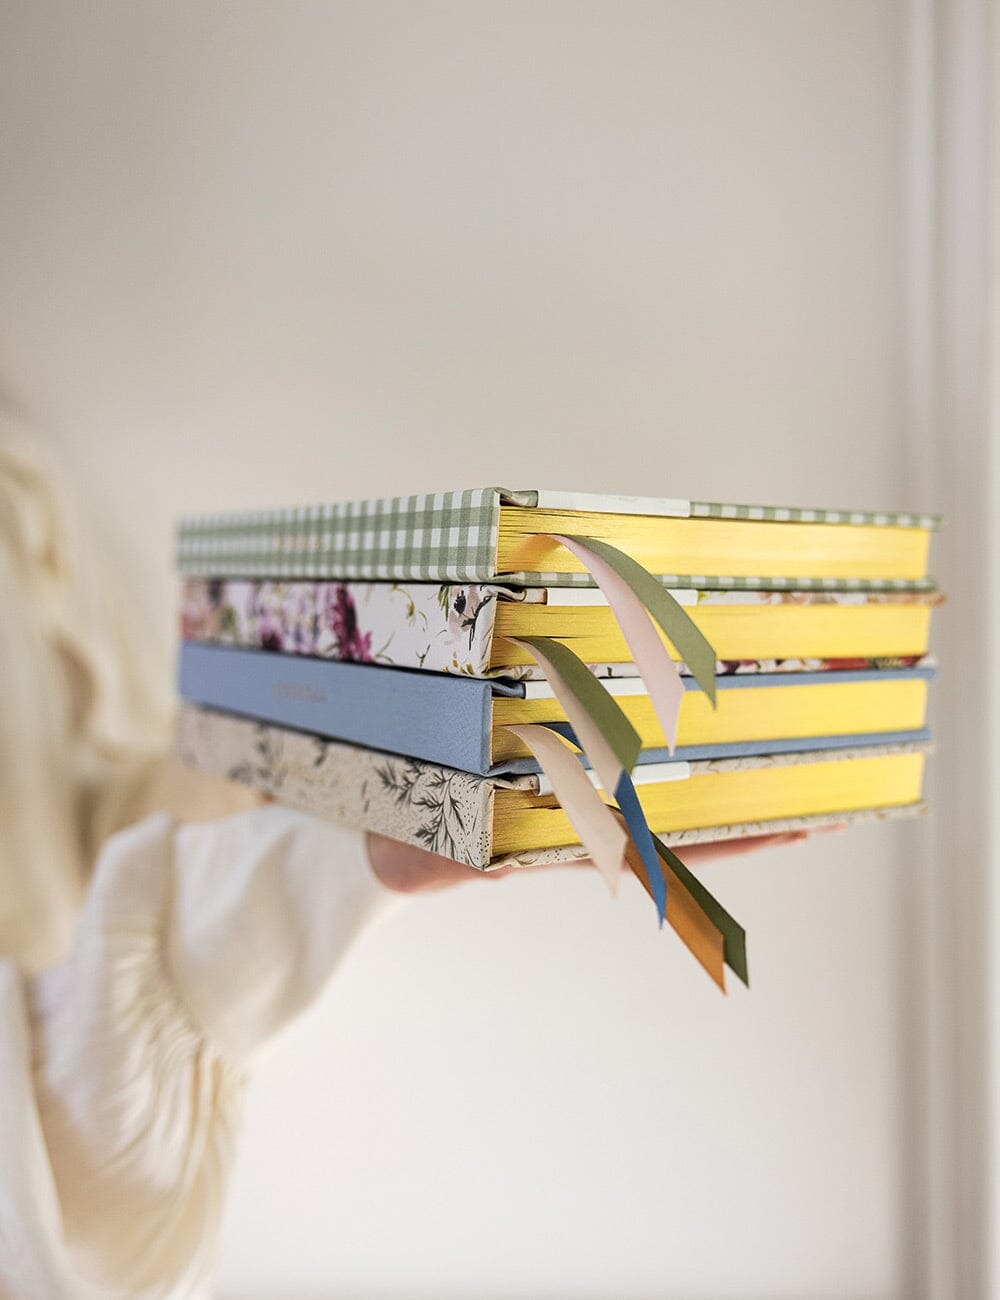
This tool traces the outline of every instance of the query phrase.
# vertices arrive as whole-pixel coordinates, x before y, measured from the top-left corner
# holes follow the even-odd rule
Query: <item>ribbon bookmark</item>
[[[570,820],[580,840],[611,892],[615,896],[624,865],[628,836],[623,826],[592,785],[578,759],[569,746],[555,733],[544,725],[526,724],[505,727],[527,746],[551,784],[554,794]]]
[[[559,642],[543,637],[507,638],[528,650],[542,668],[575,733],[572,741],[586,753],[606,792],[612,795],[623,771],[633,769],[641,748],[641,739],[616,700],[573,652]]]
[[[745,931],[668,847],[650,831],[630,775],[622,770],[614,793],[618,810],[606,806],[570,747],[581,745],[571,725],[557,723],[506,726],[528,747],[551,784],[554,793],[613,895],[625,861],[656,904],[659,917],[671,926],[714,981],[725,991],[722,964],[728,965],[742,982],[748,985]]]
[[[648,824],[633,783],[628,773],[623,772],[615,791],[615,799],[627,826],[634,846],[644,866],[650,894],[656,906],[661,929],[666,915],[668,898],[666,881]]]
[[[661,927],[665,918],[667,901],[666,881],[651,833],[630,775],[623,769],[613,790],[613,796],[630,835],[634,846],[644,865],[650,893],[656,906]],[[554,733],[579,749],[583,747],[572,726],[564,723],[535,724]],[[610,795],[608,787],[603,786],[605,797]]]
[[[676,877],[672,877],[667,900],[666,921],[717,986],[725,993],[724,937]],[[652,895],[645,868],[645,863],[631,842],[626,849],[627,863],[648,894]]]
[[[652,838],[657,852],[663,861],[665,869],[686,887],[695,901],[712,923],[723,934],[725,962],[740,980],[749,988],[745,931],[673,852],[653,834]]]
[[[589,570],[607,599],[625,636],[658,718],[670,753],[674,751],[681,704],[684,696],[684,686],[677,667],[666,650],[647,611],[639,598],[628,584],[605,559],[574,538],[562,535],[551,535],[576,556]]]
[[[605,542],[585,535],[547,534],[572,552],[589,570],[611,606],[638,665],[640,652],[647,655],[647,639],[639,633],[634,602],[638,602],[644,614],[656,621],[714,707],[716,703],[715,669],[717,656],[714,649],[691,618],[659,581],[627,554]],[[653,687],[645,669],[639,668],[653,696]],[[660,657],[669,659],[658,638]]]
[[[749,986],[745,930],[669,848],[656,835],[649,831],[630,780],[623,774],[617,799],[632,838],[627,858],[630,866],[657,906],[661,916],[680,934],[678,928],[671,919],[671,909],[677,894],[681,894],[679,906],[694,911],[702,919],[698,924],[721,936],[723,961],[745,985]],[[665,885],[665,909],[661,904],[655,877],[662,879],[669,876],[669,884]],[[713,969],[688,942],[689,948],[714,978]],[[637,823],[633,810],[625,811],[634,800],[639,819]],[[651,856],[656,868],[651,873]],[[724,983],[716,980],[724,988]]]

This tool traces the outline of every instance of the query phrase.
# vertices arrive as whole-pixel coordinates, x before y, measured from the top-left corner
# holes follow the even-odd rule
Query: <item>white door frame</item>
[[[989,193],[991,17],[989,0],[909,0],[903,238],[906,346],[904,441],[900,463],[908,467],[902,495],[945,514],[945,528],[932,547],[932,567],[950,598],[934,631],[941,662],[934,712],[937,753],[931,765],[930,794],[936,808],[928,825],[906,836],[907,861],[901,864],[903,1048],[909,1083],[902,1100],[905,1295],[933,1300],[979,1300],[1000,1293],[1000,1245],[993,1247],[996,1173],[993,1137],[1000,1106],[992,1100],[996,1011],[992,988],[1000,945],[993,938],[992,914],[998,911],[991,882],[996,836],[993,742],[997,695],[991,679],[999,643],[990,616],[1000,593],[992,512],[995,472],[991,433],[988,339],[990,254]]]

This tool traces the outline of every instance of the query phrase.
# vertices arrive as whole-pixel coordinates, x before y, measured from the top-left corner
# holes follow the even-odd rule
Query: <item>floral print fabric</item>
[[[426,670],[484,678],[501,676],[524,680],[544,676],[536,665],[490,667],[497,600],[542,602],[544,590],[521,590],[488,584],[455,584],[339,582],[287,582],[191,579],[184,584],[181,612],[181,639],[356,662]],[[698,604],[856,604],[924,601],[937,604],[941,597],[801,592],[698,592]],[[915,667],[925,662],[916,656],[875,659],[816,659],[718,660],[715,670],[720,674]],[[598,677],[637,676],[633,663],[589,665]]]
[[[527,849],[505,856],[491,857],[493,792],[499,789],[538,790],[537,777],[484,778],[429,763],[341,743],[185,704],[178,719],[178,752],[186,764],[267,792],[285,803],[360,829],[372,830],[442,854],[483,871],[510,863],[524,866],[583,857],[586,851],[578,844],[552,849]],[[662,834],[661,840],[673,846],[804,828],[920,815],[926,805],[911,805],[783,819],[769,823],[745,822]],[[814,752],[701,760],[690,764],[692,773],[793,765],[815,761]],[[896,745],[823,752],[824,762],[914,749]]]
[[[181,633],[183,640],[206,641],[353,662],[417,668],[476,677],[492,676],[489,661],[498,588],[490,585],[457,584],[229,581],[198,580],[185,583],[181,613]]]

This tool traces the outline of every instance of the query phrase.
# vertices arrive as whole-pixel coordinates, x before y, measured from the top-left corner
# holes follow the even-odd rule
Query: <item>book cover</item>
[[[544,789],[538,776],[482,777],[433,764],[374,751],[184,704],[178,717],[177,748],[184,763],[264,791],[287,803],[361,829],[374,831],[447,856],[483,871],[510,864],[525,866],[586,856],[578,844],[545,849],[525,848],[498,856],[492,852],[494,801],[498,792],[538,793]],[[677,849],[689,844],[784,831],[921,815],[927,806],[918,801],[905,804],[752,822],[747,820],[660,835],[662,840]],[[709,773],[816,761],[814,753],[706,760],[690,766],[689,772]],[[844,759],[921,749],[917,746],[876,746],[843,750]]]
[[[448,584],[341,581],[208,580],[190,578],[183,584],[180,633],[184,640],[477,677],[537,678],[542,672],[507,636],[542,635],[560,639],[587,658],[592,670],[602,677],[635,675],[636,670],[612,612],[597,589],[510,588],[494,584]],[[936,594],[833,592],[698,591],[679,589],[672,594],[713,644],[725,651],[716,664],[717,673],[916,666],[926,652],[931,610],[944,599]]]
[[[668,585],[680,587],[769,588],[847,587],[926,588],[927,533],[938,525],[936,517],[928,515],[762,506],[488,488],[443,493],[185,517],[177,533],[177,566],[184,574],[229,577],[320,577],[468,582],[508,581],[533,586],[593,586],[591,576],[545,533],[584,530],[624,549]],[[668,543],[671,537],[691,537],[686,570],[673,571],[664,559],[675,552]],[[814,573],[804,569],[812,538],[822,538]],[[648,562],[642,551],[647,534],[658,539],[651,553],[660,563]],[[840,564],[829,558],[843,551]]]
[[[537,770],[522,748],[506,748],[509,733],[496,720],[500,710],[505,724],[566,720],[543,683],[516,683],[428,673],[185,642],[180,653],[180,695],[193,703],[307,732],[436,763],[483,776],[503,771]],[[692,679],[686,677],[676,758],[840,746],[865,731],[869,742],[923,729],[929,668],[896,671],[799,674],[726,675],[717,679],[719,707],[713,712]],[[608,684],[638,723],[649,697],[629,694],[642,683],[632,679]],[[663,761],[662,737],[653,718],[640,762]],[[770,721],[780,712],[786,728],[784,735]]]

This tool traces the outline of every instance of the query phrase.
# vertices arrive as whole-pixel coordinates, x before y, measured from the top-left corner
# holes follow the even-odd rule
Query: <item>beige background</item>
[[[149,3],[9,0],[0,12],[0,351],[9,381],[50,429],[122,557],[121,594],[160,630],[165,673],[171,653],[170,527],[180,511],[503,483],[830,506],[940,508],[933,490],[917,493],[909,425],[906,102],[911,5],[837,0],[742,3]],[[365,941],[316,1010],[278,1044],[257,1080],[227,1229],[219,1297],[494,1297],[885,1297],[912,1293],[915,1150],[911,985],[914,914],[901,910],[915,839],[881,826],[712,869],[710,883],[750,932],[753,992],[722,999],[669,934],[659,934],[638,888],[612,906],[596,877],[557,875],[478,885],[410,904]]]

